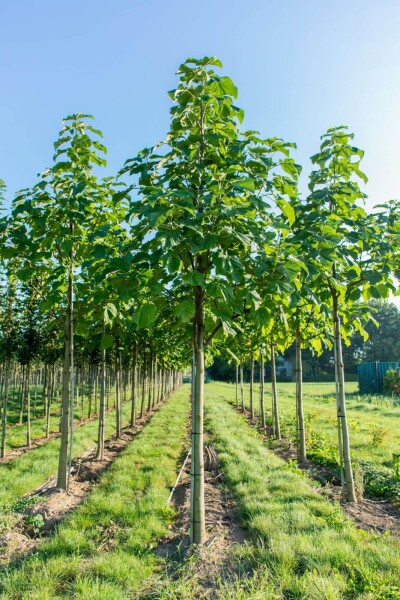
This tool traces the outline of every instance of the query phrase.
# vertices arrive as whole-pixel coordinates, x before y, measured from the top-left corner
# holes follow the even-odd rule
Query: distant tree
[[[369,339],[365,343],[361,349],[361,360],[367,362],[379,361],[381,362],[400,361],[400,311],[394,304],[389,302],[379,303],[379,301],[375,301],[370,303],[378,310],[373,316],[379,324],[378,328],[371,320],[365,328],[369,335]]]

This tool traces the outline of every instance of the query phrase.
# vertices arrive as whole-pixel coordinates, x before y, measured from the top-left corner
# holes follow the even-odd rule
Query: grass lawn
[[[190,406],[188,395],[188,386],[183,386],[160,409],[137,437],[127,446],[82,505],[66,519],[52,539],[44,543],[35,554],[29,558],[20,566],[0,575],[0,596],[2,600],[48,599],[72,597],[88,600],[104,599],[113,600],[132,598],[134,593],[159,567],[149,546],[166,534],[174,512],[165,505],[176,476],[186,434],[186,427]]]
[[[362,477],[367,491],[377,496],[388,496],[400,500],[400,478],[396,482],[396,455],[400,454],[400,408],[390,397],[378,396],[360,396],[356,390],[357,383],[346,383],[347,393],[347,410],[352,454],[355,464],[358,487],[362,487]],[[334,384],[308,384],[304,385],[304,406],[308,432],[309,457],[334,469],[337,462],[336,400],[334,394],[335,389]],[[295,435],[295,383],[278,383],[279,405],[283,434],[294,439]],[[235,403],[235,388],[234,384],[218,383],[208,383],[206,387],[206,398],[216,397],[223,398],[231,403]],[[271,399],[270,384],[266,384],[265,402],[268,416],[271,416]],[[246,407],[249,405],[249,385],[245,384]],[[255,402],[258,409],[258,385],[255,385]]]
[[[60,442],[62,438],[56,438],[37,448],[27,452],[4,464],[0,464],[0,509],[2,516],[0,523],[0,535],[2,525],[7,526],[6,516],[12,506],[19,497],[29,493],[35,489],[49,478],[57,473]],[[83,425],[75,430],[74,437],[73,456],[78,457],[85,451],[96,444],[98,435],[98,420],[96,419]],[[105,439],[109,438],[116,432],[116,422],[115,409],[106,414],[105,429]],[[123,425],[127,425],[130,419],[131,409],[131,402],[125,402],[122,407],[123,415]]]
[[[16,390],[12,388],[10,391],[7,414],[7,423],[6,450],[20,447],[26,445],[26,410],[24,409],[22,425],[19,425],[19,398]],[[31,436],[32,440],[43,438],[46,434],[46,417],[43,416],[42,393],[43,387],[31,385]],[[82,400],[79,394],[79,399],[74,408],[74,418],[77,423],[82,419],[88,418],[89,398],[87,391]],[[60,420],[61,408],[60,402],[53,401],[51,405],[49,433],[58,432]],[[115,395],[115,391],[113,387],[109,396],[109,408],[113,406]],[[95,414],[94,392],[93,392],[91,407],[91,417]],[[34,395],[36,389],[37,396],[36,417],[34,411]],[[97,398],[97,411],[99,408],[99,397],[100,389],[98,389]],[[58,397],[60,401],[61,395],[60,390],[58,390]],[[129,397],[130,389],[127,395]]]
[[[238,504],[240,518],[253,535],[254,545],[244,548],[238,557],[252,573],[234,584],[226,584],[219,594],[219,598],[254,599],[299,599],[331,600],[343,598],[372,600],[400,598],[400,543],[398,539],[370,535],[356,529],[343,514],[339,506],[332,505],[315,492],[301,473],[289,466],[263,444],[260,435],[248,426],[243,416],[234,412],[223,397],[225,386],[211,386],[206,387],[206,427],[211,433],[213,442],[221,461],[227,484],[234,492]]]

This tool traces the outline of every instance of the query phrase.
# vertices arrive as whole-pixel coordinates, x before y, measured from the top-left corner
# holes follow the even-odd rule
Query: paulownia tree
[[[247,311],[257,311],[260,300],[252,282],[256,247],[263,244],[263,233],[269,221],[269,197],[276,195],[278,183],[290,186],[297,177],[297,171],[288,155],[288,145],[277,139],[264,140],[255,131],[241,133],[238,127],[244,112],[233,104],[238,92],[230,78],[218,75],[212,67],[222,67],[219,60],[207,57],[201,60],[189,59],[179,67],[180,85],[169,94],[173,102],[169,133],[162,144],[144,150],[127,162],[124,171],[139,176],[140,199],[131,204],[135,235],[144,240],[143,249],[146,254],[158,285],[161,280],[166,290],[170,290],[177,317],[187,325],[187,335],[192,337],[195,367],[194,392],[192,407],[192,494],[190,524],[192,543],[203,543],[206,537],[205,528],[203,442],[204,368],[204,353],[214,336],[222,331],[227,335],[235,335],[235,318]]]
[[[101,224],[105,199],[103,187],[93,172],[93,166],[105,166],[104,154],[106,150],[99,140],[101,133],[88,124],[89,115],[77,114],[66,118],[55,147],[54,165],[43,173],[39,182],[31,189],[25,190],[18,194],[13,203],[11,237],[15,252],[19,257],[18,275],[24,281],[32,281],[38,277],[43,283],[42,310],[62,310],[64,323],[64,357],[62,391],[61,445],[60,449],[57,486],[67,490],[67,464],[71,457],[71,451],[73,423],[74,389],[73,345],[74,315],[73,301],[74,295],[74,284],[80,268],[89,251],[88,235]]]
[[[309,188],[311,192],[302,208],[302,213],[299,217],[297,241],[306,246],[310,264],[317,270],[313,282],[320,307],[329,307],[333,324],[334,351],[337,386],[337,408],[340,458],[343,466],[345,497],[348,502],[356,502],[346,409],[342,339],[348,340],[350,332],[356,330],[365,335],[362,325],[368,314],[368,309],[359,300],[368,300],[372,292],[382,297],[387,296],[393,287],[390,281],[390,269],[386,265],[386,271],[379,267],[379,230],[375,221],[369,217],[360,205],[365,196],[358,185],[357,179],[367,180],[359,167],[364,152],[351,144],[353,134],[348,133],[344,127],[331,128],[323,137],[320,151],[310,159],[318,168],[311,173]],[[354,319],[354,307],[359,316]]]

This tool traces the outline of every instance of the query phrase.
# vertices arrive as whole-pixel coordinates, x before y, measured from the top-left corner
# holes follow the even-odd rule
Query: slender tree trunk
[[[266,428],[265,409],[265,396],[264,373],[264,358],[263,351],[261,348],[260,355],[260,404],[261,420],[261,424],[264,432]]]
[[[30,388],[31,368],[30,361],[27,365],[26,382],[26,398],[27,420],[27,446],[31,448],[31,397],[30,399],[31,392]]]
[[[241,402],[241,409],[243,413],[245,410],[244,391],[243,372],[243,363],[244,362],[240,361],[240,382]]]
[[[121,435],[120,407],[121,400],[120,395],[119,367],[118,362],[118,354],[115,360],[115,397],[116,403],[115,407],[116,415],[116,439],[120,439]]]
[[[253,421],[254,417],[254,361],[253,354],[251,354],[250,367],[250,408],[251,418]]]
[[[106,383],[106,350],[102,348],[101,355],[101,370],[100,393],[100,405],[98,425],[98,438],[97,453],[96,457],[99,461],[103,459],[104,449],[104,438],[105,416],[105,405]],[[105,322],[103,318],[102,334],[105,335]]]
[[[131,427],[135,427],[136,421],[136,392],[137,392],[136,388],[137,382],[136,384],[137,374],[137,343],[135,342],[133,346],[133,364],[132,369],[131,392],[131,416],[130,423]]]
[[[302,463],[306,461],[306,444],[304,418],[303,398],[302,377],[302,365],[301,334],[299,327],[296,332],[296,409],[298,433],[298,440],[299,462]]]
[[[2,410],[2,431],[1,446],[0,457],[3,458],[5,457],[6,447],[7,421],[7,409],[8,405],[9,385],[11,359],[8,355],[5,360],[4,385],[3,397]]]
[[[191,504],[190,527],[190,533],[191,543],[200,544],[204,543],[206,538],[205,517],[204,480],[203,429],[204,393],[204,375],[205,371],[204,354],[204,323],[203,300],[203,291],[199,288],[195,288],[195,295],[194,340],[194,352],[195,374],[194,396],[192,406],[192,456],[191,479],[191,487],[193,498]]]
[[[70,307],[68,307],[65,321],[64,340],[64,358],[62,382],[62,404],[61,427],[61,443],[59,457],[57,483],[57,487],[64,490],[67,490],[67,471],[68,451],[69,419],[69,390],[70,366],[70,347],[71,343],[70,336],[70,328],[71,314]]]
[[[89,379],[88,400],[88,417],[90,420],[92,409],[92,400],[93,380],[93,366],[89,364],[89,373],[88,375]]]
[[[236,402],[236,406],[238,409],[239,405],[239,389],[238,391],[239,385],[239,366],[236,362],[235,367],[235,384]]]
[[[273,411],[274,433],[277,440],[281,439],[280,425],[279,418],[278,402],[277,387],[276,376],[275,353],[275,347],[273,343],[271,343],[271,375],[272,395]]]
[[[48,390],[47,390],[48,370],[48,366],[49,365],[45,364],[44,369],[44,378],[42,395],[43,403],[43,412],[45,417],[47,417],[47,394]]]
[[[48,389],[47,393],[47,397],[46,420],[46,438],[49,439],[50,429],[51,406],[51,404],[53,391],[52,391],[54,383],[54,371],[55,367],[53,366],[49,373]]]
[[[23,412],[25,396],[26,376],[26,369],[24,364],[22,367],[21,387],[20,392],[20,401],[19,422],[20,427],[23,423]]]
[[[336,368],[338,383],[338,418],[341,425],[341,430],[343,458],[345,480],[346,494],[345,501],[355,503],[357,501],[354,484],[353,470],[351,460],[350,443],[347,420],[346,409],[344,370],[342,351],[341,331],[340,320],[338,309],[337,296],[333,293],[333,312],[336,353]]]
[[[96,367],[94,369],[94,414],[96,415],[98,412],[97,402],[98,382],[98,367],[96,364]]]
[[[141,405],[140,418],[143,418],[144,412],[145,401],[146,381],[146,359],[147,361],[146,350],[143,355],[143,366],[141,370],[142,378],[142,382]]]
[[[73,281],[72,276],[73,268],[72,264],[73,260],[73,252],[71,249],[70,258],[70,266],[68,282],[68,304],[66,313],[64,335],[64,360],[62,378],[62,404],[61,427],[61,440],[58,469],[57,482],[57,487],[61,489],[67,490],[69,476],[67,477],[68,450],[69,438],[70,398],[70,370],[73,371],[73,341],[72,337],[73,325]],[[73,381],[71,376],[71,390],[73,395]],[[72,233],[73,226],[71,222],[70,227]]]
[[[147,393],[148,397],[147,404],[147,411],[149,412],[151,408],[152,404],[152,388],[153,368],[153,355],[154,354],[150,353],[149,360],[149,373],[148,388]]]

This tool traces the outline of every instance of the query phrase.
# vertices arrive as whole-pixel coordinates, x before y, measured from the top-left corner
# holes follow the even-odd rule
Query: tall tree
[[[89,247],[88,236],[101,219],[104,211],[100,184],[93,172],[93,166],[103,166],[107,163],[103,157],[106,150],[99,140],[102,134],[86,121],[94,117],[77,113],[66,118],[55,147],[54,165],[43,173],[39,182],[34,188],[22,191],[14,200],[12,215],[12,237],[15,253],[19,255],[19,277],[24,281],[32,281],[33,276],[41,278],[44,282],[42,309],[47,310],[60,309],[64,316],[64,356],[62,390],[61,442],[57,482],[58,488],[67,489],[68,446],[70,446],[70,461],[73,427],[74,381],[73,346],[74,314],[73,304],[75,279],[79,276],[79,268],[85,259]]]
[[[163,281],[165,289],[174,290],[176,316],[189,325],[188,334],[193,340],[195,372],[192,424],[192,464],[191,541],[201,544],[205,539],[204,475],[203,452],[204,360],[205,349],[216,334],[222,331],[227,335],[235,334],[235,318],[247,310],[256,310],[260,301],[250,277],[255,269],[254,249],[263,244],[263,234],[269,222],[269,199],[276,194],[276,183],[285,180],[290,188],[298,173],[288,155],[288,145],[277,139],[264,140],[254,131],[241,133],[238,127],[244,112],[234,105],[237,89],[229,77],[219,75],[213,68],[223,66],[217,59],[207,57],[201,60],[189,59],[177,70],[180,78],[178,87],[169,94],[173,102],[170,130],[164,142],[153,148],[145,149],[134,158],[127,161],[124,171],[139,176],[140,199],[132,203],[132,214],[137,220],[134,225],[135,233],[144,240],[143,250],[147,251],[156,281]],[[275,168],[286,171],[287,175],[276,175]],[[154,309],[148,304],[148,314]]]

